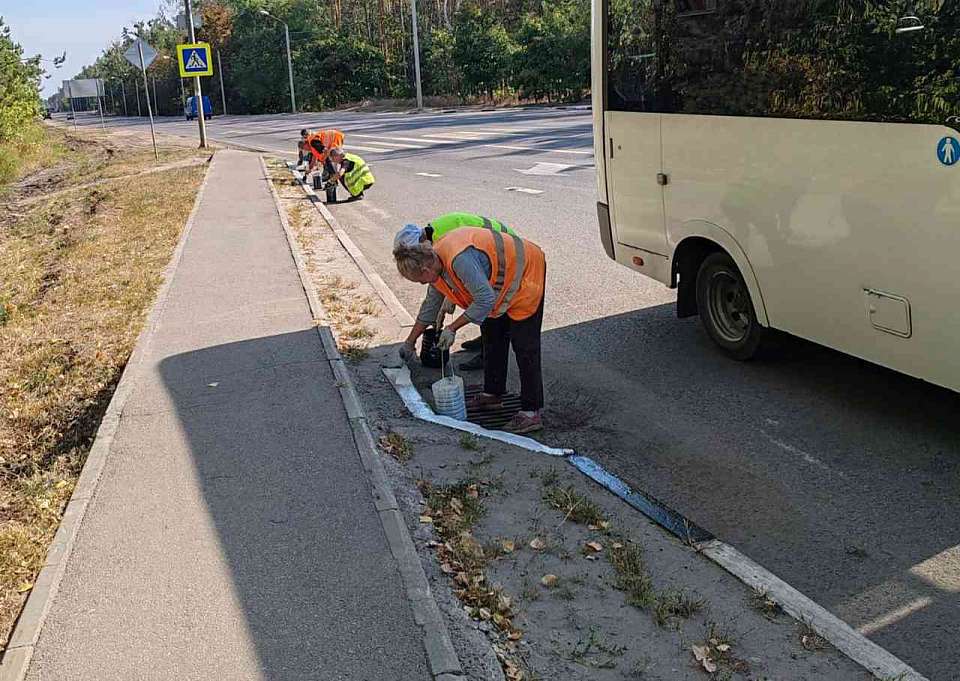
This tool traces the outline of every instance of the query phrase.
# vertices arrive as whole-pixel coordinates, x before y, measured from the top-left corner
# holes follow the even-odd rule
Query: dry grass
[[[379,445],[384,451],[401,463],[405,463],[411,459],[413,455],[413,447],[409,442],[402,434],[391,431],[380,438]]]
[[[100,421],[136,339],[204,173],[202,166],[148,175],[131,184],[119,184],[80,191],[45,202],[29,213],[0,215],[0,262],[13,265],[0,269],[0,612],[0,642],[5,642],[11,626],[40,567]],[[93,167],[102,176],[136,168],[131,157],[113,163],[101,144],[77,143],[74,148],[51,152],[45,160],[52,165],[15,184],[10,198],[36,194],[42,186],[51,191],[64,188],[50,177],[73,178]],[[51,131],[50,149],[57,149],[63,132]],[[170,193],[170,186],[182,187],[184,192]]]
[[[642,548],[638,545],[630,543],[611,548],[607,555],[616,573],[615,587],[626,593],[628,603],[642,609],[647,609],[655,604],[657,596],[655,591],[643,557]]]
[[[564,514],[564,520],[569,520],[573,522],[604,528],[609,525],[603,513],[597,504],[584,495],[577,492],[572,485],[565,488],[557,486],[548,486],[543,493],[544,500],[551,506]]]

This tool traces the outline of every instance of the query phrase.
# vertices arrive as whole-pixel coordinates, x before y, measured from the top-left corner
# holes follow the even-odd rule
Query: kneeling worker
[[[350,200],[360,200],[364,198],[364,192],[374,185],[375,179],[367,163],[360,157],[354,154],[346,153],[340,148],[330,149],[330,158],[337,167],[337,176],[350,195]]]
[[[469,323],[481,324],[484,359],[484,391],[468,405],[470,409],[489,410],[500,408],[506,390],[509,350],[512,345],[520,372],[521,394],[521,409],[503,429],[509,432],[527,433],[542,429],[543,387],[541,369],[541,334],[546,266],[544,254],[535,243],[490,229],[460,228],[446,235],[434,245],[426,241],[409,245],[398,237],[394,255],[398,271],[407,280],[430,285],[413,327],[400,351],[401,358],[408,361],[416,356],[415,342],[436,318],[445,298],[466,311],[442,330],[438,344],[441,350],[449,349],[454,343],[457,331]]]

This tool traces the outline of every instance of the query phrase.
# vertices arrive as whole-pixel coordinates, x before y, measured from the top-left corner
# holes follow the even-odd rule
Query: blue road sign
[[[211,46],[207,43],[177,44],[178,60],[181,77],[211,76],[213,72],[211,54]]]
[[[960,141],[953,137],[943,137],[937,145],[937,156],[941,163],[946,166],[951,166],[960,161]]]

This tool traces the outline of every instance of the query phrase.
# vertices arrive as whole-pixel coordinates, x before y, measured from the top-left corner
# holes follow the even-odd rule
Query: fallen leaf
[[[507,595],[501,593],[497,599],[497,606],[499,610],[504,611],[509,611],[512,606],[512,599]]]
[[[521,639],[522,637],[522,632],[518,631],[514,631],[509,634],[508,634],[507,638],[512,641],[517,641]]]
[[[498,613],[493,613],[493,620],[496,625],[502,628],[507,621],[507,619],[502,615]]]
[[[515,549],[515,541],[507,539],[509,540],[503,540],[501,543],[502,550],[506,553],[512,553]]]
[[[32,582],[25,582],[20,584],[18,588],[18,593],[24,593],[31,590],[34,586]]]
[[[463,585],[464,586],[468,586],[470,581],[468,576],[466,572],[458,572],[455,577],[455,581]]]
[[[716,649],[720,652],[726,652],[730,650],[730,646],[729,645],[724,643],[725,644],[720,644],[716,646]]]
[[[533,549],[539,551],[545,549],[547,545],[545,541],[541,537],[537,537],[530,541],[529,546]]]
[[[618,542],[614,542],[611,548],[615,550],[617,550],[622,549],[624,545],[622,543]]]
[[[602,520],[599,524],[599,528],[603,530],[607,530],[610,526],[610,522],[606,520]]]
[[[419,521],[424,524],[429,524],[433,522],[433,518],[431,516],[427,515],[420,515],[419,517]]]
[[[717,671],[717,666],[710,658],[706,658],[701,663],[705,671],[712,674]]]
[[[458,513],[462,513],[464,508],[462,503],[459,499],[455,498],[451,500],[450,505],[453,510]]]
[[[709,648],[705,646],[692,645],[692,651],[694,656],[698,662],[701,662],[709,657]]]
[[[467,495],[472,498],[476,499],[479,495],[478,489],[476,485],[470,485],[467,490]]]
[[[592,541],[586,543],[586,547],[590,549],[595,552],[599,552],[603,550],[603,545],[598,542]]]
[[[441,570],[446,574],[452,574],[456,571],[455,570],[449,563],[443,563],[441,566]]]
[[[588,530],[599,530],[600,528],[600,526],[595,524],[588,524]]]
[[[558,577],[553,574],[546,574],[540,580],[542,585],[548,588],[551,588],[557,585]]]
[[[585,556],[586,559],[590,561],[595,561],[598,559],[596,555],[594,554],[589,555]]]
[[[490,610],[486,608],[479,608],[479,616],[484,620],[491,620],[492,614]]]

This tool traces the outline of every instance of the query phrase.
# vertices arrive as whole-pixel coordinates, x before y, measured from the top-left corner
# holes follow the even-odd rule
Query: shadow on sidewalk
[[[265,679],[272,681],[302,681],[306,679],[427,679],[421,634],[404,599],[394,559],[389,551],[354,444],[347,418],[315,328],[303,331],[210,347],[165,358],[158,369],[188,442],[199,484],[216,532]]]

